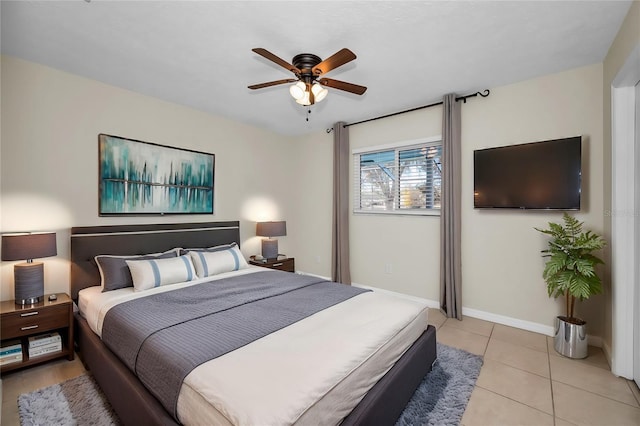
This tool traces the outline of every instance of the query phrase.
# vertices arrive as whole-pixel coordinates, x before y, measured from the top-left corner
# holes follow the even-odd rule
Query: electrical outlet
[[[320,256],[316,256],[315,259],[316,263],[320,263],[321,261],[321,260]]]
[[[384,272],[387,274],[391,274],[393,271],[393,265],[388,263],[384,265]]]

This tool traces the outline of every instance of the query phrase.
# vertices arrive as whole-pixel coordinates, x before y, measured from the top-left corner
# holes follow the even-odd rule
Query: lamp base
[[[39,262],[35,263],[34,262],[17,264],[14,267],[14,281],[15,305],[24,305],[37,303],[43,300],[44,296],[44,264]]]
[[[20,300],[16,299],[15,302],[16,305],[21,306],[33,305],[39,303],[43,301],[43,297],[36,297],[34,298],[24,299]]]
[[[278,255],[278,239],[262,239],[262,256],[267,259],[277,259]]]

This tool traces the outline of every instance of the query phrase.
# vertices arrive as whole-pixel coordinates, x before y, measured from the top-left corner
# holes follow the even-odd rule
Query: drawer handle
[[[21,327],[21,331],[29,330],[33,329],[38,328],[38,325],[31,325],[33,326]]]
[[[276,263],[271,266],[275,267],[281,266],[283,265],[282,261],[281,263]]]
[[[19,316],[23,317],[26,317],[36,315],[38,315],[38,311],[33,311],[35,312],[24,313]]]

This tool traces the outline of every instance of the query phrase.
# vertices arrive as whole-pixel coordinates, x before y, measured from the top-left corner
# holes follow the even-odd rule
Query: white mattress
[[[183,424],[192,425],[212,424],[241,425],[337,424],[355,407],[368,391],[395,363],[427,327],[427,306],[410,299],[371,292],[367,292],[340,303],[225,355],[200,365],[185,378],[178,400],[178,417]],[[99,286],[80,291],[79,308],[92,329],[100,336],[103,317],[109,308],[123,301],[160,291],[165,291],[194,284],[193,282],[136,293],[127,288],[101,294]],[[264,268],[251,268],[233,273],[251,273]]]

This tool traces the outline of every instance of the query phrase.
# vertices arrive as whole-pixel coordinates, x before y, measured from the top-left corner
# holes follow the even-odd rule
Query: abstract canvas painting
[[[99,134],[99,216],[121,215],[168,214],[212,214],[214,210],[214,176],[215,156],[211,154],[150,143],[103,134]]]

